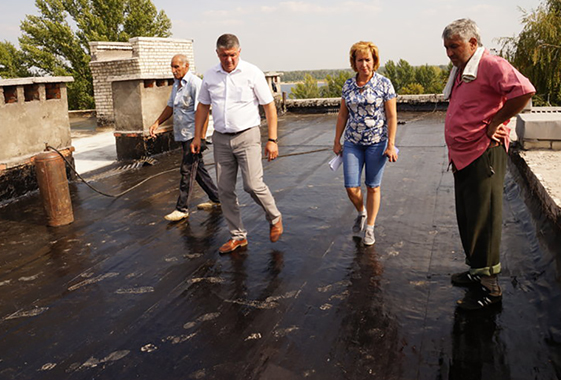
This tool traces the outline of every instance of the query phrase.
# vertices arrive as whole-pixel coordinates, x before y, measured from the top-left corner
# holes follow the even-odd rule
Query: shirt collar
[[[178,84],[179,84],[180,81],[181,87],[183,87],[189,83],[190,81],[190,75],[192,75],[190,71],[188,71],[181,80],[177,80]]]
[[[245,65],[245,62],[241,59],[239,59],[237,67],[231,72],[229,73],[225,71],[220,63],[215,67],[216,72],[220,72],[226,74],[231,74],[237,72],[242,72]]]

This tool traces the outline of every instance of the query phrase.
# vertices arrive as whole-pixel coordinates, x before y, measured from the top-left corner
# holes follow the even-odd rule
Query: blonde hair
[[[358,72],[356,65],[356,56],[357,52],[365,53],[369,52],[372,54],[374,66],[373,69],[375,72],[380,67],[380,63],[378,47],[371,42],[360,41],[352,45],[349,55],[351,67],[355,72]]]

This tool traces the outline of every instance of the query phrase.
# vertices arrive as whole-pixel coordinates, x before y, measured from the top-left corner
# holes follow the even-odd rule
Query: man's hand
[[[271,141],[268,141],[265,148],[265,154],[268,160],[269,161],[273,160],[278,157],[278,144]]]
[[[157,132],[158,128],[162,124],[167,120],[173,115],[173,108],[169,106],[166,106],[159,117],[149,129],[149,134],[151,138],[155,138],[157,134],[162,132]]]
[[[158,124],[157,122],[150,126],[149,130],[149,134],[151,138],[155,138],[157,134],[157,132],[156,132],[159,127],[159,122]]]
[[[195,154],[199,154],[201,151],[201,139],[198,137],[194,137],[192,142],[191,145],[191,153]]]
[[[491,119],[487,128],[487,136],[492,140],[499,142],[508,137],[508,129],[505,128],[504,123],[510,121],[511,118],[523,110],[526,105],[534,94],[534,91],[508,100],[504,103],[502,107]]]
[[[504,124],[500,124],[498,128],[492,128],[490,124],[487,128],[487,136],[492,140],[499,142],[499,143],[503,141],[507,138],[509,132],[507,128],[506,128]]]

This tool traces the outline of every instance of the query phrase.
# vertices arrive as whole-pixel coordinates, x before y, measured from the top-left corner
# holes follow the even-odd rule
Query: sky
[[[443,65],[449,63],[443,48],[441,36],[443,28],[453,20],[460,18],[470,18],[477,22],[481,30],[482,43],[489,48],[498,48],[497,38],[516,36],[522,29],[523,10],[529,12],[541,5],[541,0],[472,0],[468,1],[450,0],[304,0],[300,1],[230,0],[151,0],[158,10],[164,10],[172,22],[172,38],[194,39],[195,62],[198,72],[202,73],[218,62],[215,50],[216,39],[223,33],[232,33],[238,36],[242,49],[241,57],[266,71],[278,71],[349,68],[348,55],[351,44],[361,40],[374,42],[379,48],[382,65],[389,60],[404,59],[413,65]],[[0,0],[0,41],[8,41],[17,45],[17,39],[21,34],[19,26],[27,14],[38,14],[34,0]]]

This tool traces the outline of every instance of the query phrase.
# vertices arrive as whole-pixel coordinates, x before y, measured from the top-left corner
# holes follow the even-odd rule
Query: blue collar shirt
[[[167,104],[168,106],[173,108],[173,123],[174,137],[175,141],[188,141],[194,137],[195,127],[195,113],[198,102],[198,97],[201,86],[202,80],[188,71],[181,80],[175,80],[170,97]]]

